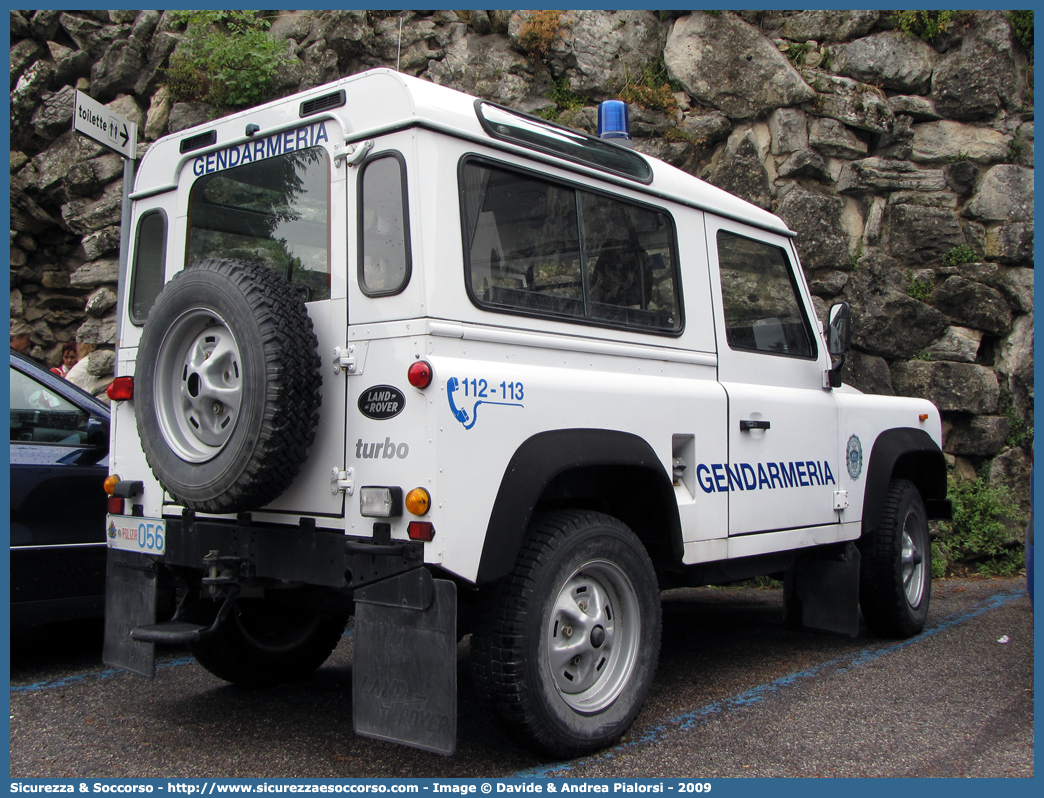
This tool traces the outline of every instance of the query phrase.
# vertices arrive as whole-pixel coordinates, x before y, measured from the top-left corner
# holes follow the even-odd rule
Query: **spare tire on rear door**
[[[149,314],[138,349],[134,399],[138,431],[146,457],[162,487],[188,508],[212,514],[253,510],[272,501],[291,484],[304,462],[315,433],[319,413],[321,379],[316,337],[306,308],[285,277],[263,266],[234,260],[212,259],[191,264],[165,285]]]

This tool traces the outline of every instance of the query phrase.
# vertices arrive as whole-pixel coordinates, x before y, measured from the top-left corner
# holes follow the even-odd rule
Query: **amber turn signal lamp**
[[[405,506],[408,512],[416,516],[421,516],[427,513],[431,505],[431,501],[429,493],[423,488],[415,488],[409,491],[405,499]]]

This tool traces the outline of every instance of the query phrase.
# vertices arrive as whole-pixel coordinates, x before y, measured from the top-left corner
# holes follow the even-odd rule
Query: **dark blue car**
[[[16,626],[103,615],[106,552],[105,537],[106,496],[102,487],[108,471],[110,413],[107,405],[27,358],[10,351],[10,381],[11,621]]]

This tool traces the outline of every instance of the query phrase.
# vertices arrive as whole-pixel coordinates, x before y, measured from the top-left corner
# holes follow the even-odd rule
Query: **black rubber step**
[[[164,643],[184,643],[193,642],[201,639],[203,632],[207,631],[209,627],[192,623],[175,621],[161,623],[136,627],[131,632],[132,639],[141,642]]]

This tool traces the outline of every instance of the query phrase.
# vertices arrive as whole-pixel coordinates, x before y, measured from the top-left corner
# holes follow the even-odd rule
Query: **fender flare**
[[[906,478],[913,482],[921,493],[929,518],[949,518],[949,503],[946,499],[946,465],[942,450],[925,431],[911,428],[894,428],[882,432],[875,441],[871,451],[867,472],[863,506],[863,531],[873,530],[879,525],[890,482],[895,478]]]
[[[681,556],[681,527],[672,482],[651,446],[639,436],[625,432],[601,429],[563,429],[538,433],[524,441],[514,453],[505,470],[487,526],[476,581],[481,584],[495,580],[511,571],[534,512],[547,487],[559,476],[573,470],[612,466],[636,468],[649,472],[662,499],[667,500],[667,535],[677,548],[679,561]]]

